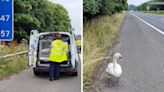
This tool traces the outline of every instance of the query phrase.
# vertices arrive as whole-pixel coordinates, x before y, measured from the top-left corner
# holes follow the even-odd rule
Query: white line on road
[[[132,15],[140,20],[154,29],[163,35],[164,35],[164,32],[156,27],[147,22],[139,17],[133,14],[130,15]]]

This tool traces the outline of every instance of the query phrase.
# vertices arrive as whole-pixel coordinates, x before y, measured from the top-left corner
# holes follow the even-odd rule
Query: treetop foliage
[[[87,19],[93,18],[93,17],[101,15],[111,15],[115,13],[115,12],[119,12],[123,10],[127,10],[128,7],[127,0],[83,0],[83,16],[84,20]]]
[[[70,20],[68,14],[68,13],[63,6],[59,5],[60,4],[55,4],[47,0],[14,0],[14,38],[19,42],[21,42],[22,39],[26,39],[27,41],[29,39],[30,31],[34,29],[38,30],[39,32],[54,31],[69,31],[71,28]]]
[[[151,0],[142,4],[137,7],[137,10],[143,11],[147,10],[147,6],[150,6],[150,10],[164,10],[164,5],[152,5],[148,3],[151,2],[164,2],[164,0]]]

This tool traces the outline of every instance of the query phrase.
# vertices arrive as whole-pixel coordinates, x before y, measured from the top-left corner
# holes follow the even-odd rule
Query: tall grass
[[[5,46],[5,45],[0,47],[0,56],[6,55],[9,54],[18,53],[16,52],[24,51],[28,50],[28,44],[24,43],[22,43],[16,46],[9,46],[11,47]]]
[[[0,59],[0,79],[1,79],[8,76],[13,74],[16,73],[17,73],[22,70],[26,68],[27,68],[28,64],[28,59],[27,55],[20,55],[22,56],[17,56],[13,57],[10,59]]]
[[[111,16],[105,16],[94,19],[91,21],[84,23],[84,67],[83,65],[84,71],[84,91],[88,89],[88,87],[92,82],[93,76],[95,76],[97,67],[103,63],[103,60],[109,50],[109,49],[112,45],[113,39],[117,37],[119,33],[119,30],[124,18],[125,14],[126,13],[119,13]]]
[[[9,58],[0,58],[0,79],[1,79],[15,73],[17,73],[22,70],[26,68],[27,68],[28,64],[28,58],[27,53],[26,55],[16,56]],[[12,54],[23,51],[26,51],[28,49],[28,45],[23,43],[21,44],[20,44],[16,46],[12,46],[8,47],[9,46],[4,46],[0,47],[0,57],[5,55]]]

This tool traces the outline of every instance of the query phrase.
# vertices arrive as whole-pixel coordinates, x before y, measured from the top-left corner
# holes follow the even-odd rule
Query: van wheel
[[[72,76],[78,76],[78,72],[76,72],[78,71],[74,72],[73,71]]]
[[[40,74],[39,72],[34,69],[33,68],[34,75],[37,76]]]

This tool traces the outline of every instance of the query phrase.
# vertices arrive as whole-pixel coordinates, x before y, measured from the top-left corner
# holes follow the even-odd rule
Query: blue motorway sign
[[[0,0],[0,40],[9,41],[11,41],[13,38],[13,25],[14,27],[13,22],[13,0]]]

